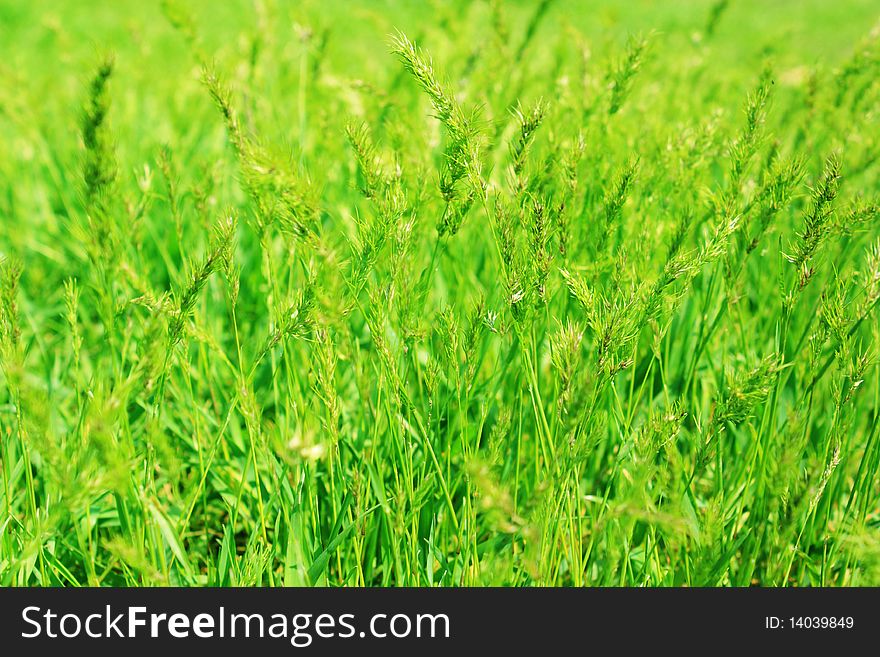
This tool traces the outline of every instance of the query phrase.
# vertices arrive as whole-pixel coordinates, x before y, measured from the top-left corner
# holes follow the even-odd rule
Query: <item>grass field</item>
[[[444,2],[125,1],[0,2],[0,585],[659,586],[880,585],[880,164],[880,9],[871,1],[618,2],[459,0]]]

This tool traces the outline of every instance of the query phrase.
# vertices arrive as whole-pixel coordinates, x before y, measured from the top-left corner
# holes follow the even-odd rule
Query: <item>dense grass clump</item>
[[[164,2],[83,8],[79,3],[1,3],[0,151],[0,585],[475,585],[778,586],[880,584],[880,216],[880,33],[869,2],[597,3],[466,1],[428,3]]]

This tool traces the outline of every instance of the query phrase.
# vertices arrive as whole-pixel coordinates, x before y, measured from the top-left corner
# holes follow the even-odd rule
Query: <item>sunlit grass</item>
[[[758,21],[762,8],[743,2],[699,4],[690,9],[604,4],[594,12],[561,2],[453,2],[422,10],[417,4],[352,3],[350,9],[269,2],[221,3],[214,22],[205,5],[169,1],[147,10],[113,4],[95,10],[91,44],[80,38],[88,23],[75,3],[33,12],[7,6],[7,32],[29,60],[0,70],[0,362],[0,585],[536,585],[715,586],[880,584],[877,304],[880,294],[877,166],[880,32],[864,28],[865,5],[812,6]],[[849,49],[812,51],[802,37],[863,32]]]

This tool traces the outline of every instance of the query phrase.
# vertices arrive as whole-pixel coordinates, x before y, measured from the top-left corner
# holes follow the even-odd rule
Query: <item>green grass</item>
[[[880,25],[872,2],[413,2],[168,2],[0,4],[0,585],[468,585],[783,586],[880,584],[880,312],[879,165]]]

